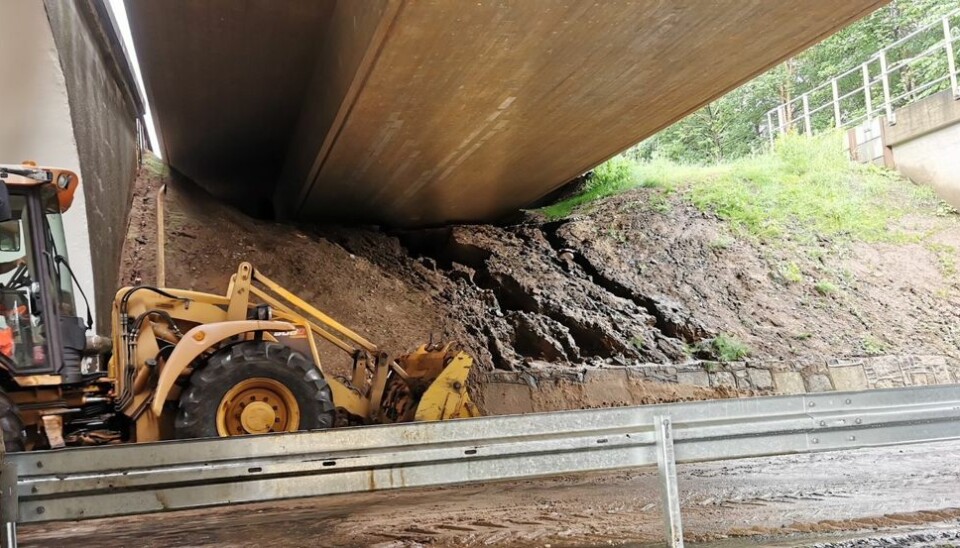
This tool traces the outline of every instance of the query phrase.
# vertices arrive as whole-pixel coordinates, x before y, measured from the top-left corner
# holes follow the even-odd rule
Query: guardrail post
[[[17,538],[16,522],[4,522],[2,531],[0,531],[0,537],[2,537],[2,544],[3,548],[17,548],[18,545]]]
[[[674,447],[671,420],[669,416],[657,415],[654,421],[657,450],[658,469],[661,482],[662,501],[665,529],[668,545],[673,548],[683,548],[684,544],[682,529]]]
[[[18,519],[19,502],[17,492],[17,471],[14,464],[6,461],[5,456],[3,434],[0,430],[0,522],[2,522],[2,529],[0,529],[0,545],[4,548],[17,548],[16,523]]]
[[[884,100],[884,106],[887,122],[891,125],[895,124],[895,118],[893,112],[891,97],[886,50],[880,50],[879,58],[881,69],[881,77]]]
[[[812,135],[812,128],[810,114],[809,101],[809,97],[807,93],[802,94],[803,113],[805,133],[808,137]]]
[[[949,21],[949,16],[945,16],[942,21],[947,58],[949,75],[951,89],[955,99],[960,99],[960,88],[958,88],[957,70]]]

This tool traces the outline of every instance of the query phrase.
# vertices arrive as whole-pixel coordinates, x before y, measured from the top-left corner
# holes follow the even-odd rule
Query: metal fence
[[[960,439],[960,386],[932,386],[845,393],[830,393],[726,400],[354,428],[305,433],[153,443],[6,454],[0,469],[0,508],[5,546],[16,546],[16,524],[93,518],[302,497],[514,479],[659,465],[663,488],[665,527],[670,546],[683,546],[676,463],[850,449],[873,446]]]
[[[960,38],[960,10],[956,10],[936,21],[911,33],[877,52],[864,63],[835,76],[828,81],[766,112],[766,131],[771,141],[778,135],[790,132],[809,134],[828,129],[850,127],[879,116],[885,116],[888,123],[896,123],[896,109],[937,92],[950,89],[956,98],[960,98],[957,67],[957,42]]]

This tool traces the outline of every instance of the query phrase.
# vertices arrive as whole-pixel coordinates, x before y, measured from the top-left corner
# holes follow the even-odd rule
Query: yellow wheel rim
[[[278,432],[291,432],[299,430],[300,414],[299,406],[292,391],[280,382],[270,378],[256,377],[241,381],[232,387],[223,397],[217,410],[217,430],[220,437]]]

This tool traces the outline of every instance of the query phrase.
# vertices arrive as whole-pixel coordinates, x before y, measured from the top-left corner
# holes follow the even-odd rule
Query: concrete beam
[[[167,161],[177,170],[204,185],[210,191],[253,212],[268,215],[272,213],[269,201],[275,190],[291,136],[299,116],[306,87],[314,73],[317,56],[323,44],[335,0],[185,0],[139,1],[125,0],[125,4],[144,80],[146,95],[156,115],[160,144]]]
[[[379,222],[404,226],[491,219],[528,204],[613,155],[674,122],[737,85],[884,4],[886,0],[822,0],[800,3],[788,0],[565,1],[547,0],[453,2],[448,0],[278,1],[262,0],[196,2],[173,0],[166,2],[127,2],[150,95],[170,163],[220,195],[258,202],[270,195],[281,214],[304,219]]]
[[[953,94],[951,90],[945,90],[900,108],[896,110],[896,123],[888,126],[885,133],[885,146],[894,147],[937,131],[960,123],[960,101]]]

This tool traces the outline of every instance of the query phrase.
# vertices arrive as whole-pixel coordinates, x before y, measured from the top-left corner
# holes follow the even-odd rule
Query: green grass
[[[556,219],[568,216],[578,207],[605,197],[613,195],[638,186],[638,165],[622,157],[618,156],[598,166],[581,194],[540,209],[548,218]]]
[[[886,347],[883,342],[875,338],[868,336],[861,341],[862,348],[867,355],[875,356],[884,354],[886,351]]]
[[[724,333],[720,333],[714,338],[700,343],[702,350],[722,362],[730,362],[742,360],[750,355],[750,350],[744,343],[733,337]]]
[[[912,212],[951,215],[929,188],[917,186],[884,169],[852,163],[840,145],[840,135],[832,134],[810,138],[791,134],[779,139],[771,151],[712,166],[683,165],[661,160],[638,163],[619,156],[600,166],[582,194],[542,209],[546,216],[553,219],[567,216],[578,208],[601,198],[639,187],[655,187],[678,193],[702,210],[712,212],[732,225],[735,231],[771,243],[786,238],[809,243],[820,237],[853,239],[863,241],[902,241],[910,236],[890,226],[893,222]]]
[[[927,242],[926,247],[936,255],[938,267],[943,275],[947,277],[954,277],[957,273],[957,266],[955,257],[957,250],[954,246],[933,242]]]
[[[799,266],[795,262],[791,261],[786,263],[782,263],[779,265],[777,273],[782,280],[789,284],[794,283],[800,283],[803,279],[802,271]]]
[[[828,296],[833,294],[838,291],[838,287],[834,284],[830,282],[825,280],[821,280],[814,285],[814,289],[822,296]]]
[[[145,154],[143,160],[144,167],[155,176],[161,176],[165,174],[167,169],[166,165],[162,161],[152,154]]]
[[[832,283],[825,280],[821,280],[813,285],[813,288],[821,295],[825,297],[829,295],[832,295],[837,292],[837,286]]]

